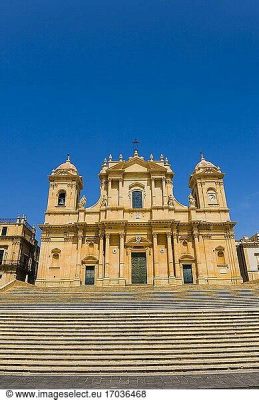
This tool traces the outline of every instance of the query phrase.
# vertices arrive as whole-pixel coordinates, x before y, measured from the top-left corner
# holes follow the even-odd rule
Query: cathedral
[[[237,258],[233,228],[235,223],[231,221],[225,195],[223,179],[224,175],[219,168],[202,156],[191,175],[189,181],[190,192],[188,205],[183,205],[175,198],[173,188],[173,172],[167,158],[161,155],[158,161],[151,155],[147,161],[135,150],[133,156],[126,160],[120,155],[118,160],[113,160],[111,156],[103,163],[99,174],[100,184],[100,198],[94,205],[87,207],[85,196],[80,196],[83,186],[83,180],[76,167],[71,162],[69,156],[66,161],[52,171],[49,177],[49,188],[48,201],[44,224],[40,225],[42,232],[40,258],[36,285],[43,287],[72,287],[84,285],[105,286],[146,285],[165,287],[170,285],[199,284],[205,285],[220,284],[236,284],[242,282]]]

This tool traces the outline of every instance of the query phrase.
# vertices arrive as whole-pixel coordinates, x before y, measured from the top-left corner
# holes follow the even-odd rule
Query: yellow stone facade
[[[38,243],[35,237],[35,229],[27,221],[25,216],[9,219],[0,219],[0,287],[4,286],[16,279],[22,281],[26,281],[30,283],[34,283],[37,272],[39,253],[39,248]]]
[[[50,184],[45,221],[41,226],[42,232],[42,240],[38,274],[36,284],[40,286],[58,286],[65,287],[87,285],[101,286],[143,284],[158,286],[181,285],[186,283],[203,284],[234,284],[242,282],[236,252],[233,230],[234,224],[230,219],[224,191],[223,174],[220,169],[202,157],[190,177],[189,185],[191,190],[188,206],[178,203],[173,192],[173,172],[167,159],[161,155],[158,161],[151,155],[149,160],[145,160],[137,151],[125,161],[120,155],[119,160],[114,161],[111,156],[103,164],[99,175],[100,181],[100,197],[96,204],[86,208],[86,197],[79,197],[83,186],[83,180],[69,158],[49,175]]]

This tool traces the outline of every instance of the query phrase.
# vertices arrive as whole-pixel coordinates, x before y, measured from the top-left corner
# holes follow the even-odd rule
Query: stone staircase
[[[259,286],[211,287],[188,287],[161,289],[156,289],[145,286],[120,289],[111,288],[94,290],[90,288],[58,289],[41,289],[26,285],[17,285],[0,294],[0,374],[18,375],[22,374],[47,375],[97,375],[108,376],[117,375],[124,376],[200,374],[232,372],[250,372],[259,371]]]

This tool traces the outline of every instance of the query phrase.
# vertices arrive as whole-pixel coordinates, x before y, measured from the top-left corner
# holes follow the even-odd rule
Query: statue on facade
[[[86,196],[82,196],[82,197],[79,202],[79,206],[80,208],[84,208],[86,204],[87,201]]]
[[[169,207],[173,207],[174,203],[173,195],[171,193],[168,197],[168,205]]]
[[[196,203],[195,199],[192,195],[191,193],[188,198],[189,198],[189,207],[196,207]]]
[[[104,207],[108,206],[107,205],[107,198],[106,194],[103,194],[101,202],[101,206]]]

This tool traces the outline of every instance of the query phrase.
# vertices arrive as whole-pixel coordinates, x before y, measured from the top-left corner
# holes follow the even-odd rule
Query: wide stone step
[[[229,307],[227,308],[241,307],[252,308],[259,305],[259,301],[255,301],[251,299],[250,304],[246,301],[242,302],[238,301],[234,302],[225,301],[225,302],[216,301],[214,302],[208,301],[207,303],[200,301],[193,301],[191,298],[189,301],[181,302],[170,301],[166,302],[136,302],[132,303],[124,302],[115,302],[107,303],[106,301],[102,302],[97,302],[93,303],[89,302],[79,303],[74,302],[67,305],[67,308],[73,308],[77,307],[84,308],[100,309],[98,308],[106,309],[104,308],[111,309],[121,308],[128,309],[145,309],[146,307],[155,309],[160,308],[177,308],[181,309],[192,308],[203,308],[207,309]],[[7,307],[10,309],[18,309],[22,306],[27,306],[29,303],[20,303],[19,305],[10,303],[0,303],[0,310]],[[35,309],[44,308],[44,303],[35,302],[30,304],[30,309]],[[62,304],[57,304],[57,302],[53,301],[54,302],[49,304],[55,305],[55,308],[61,308]]]
[[[181,355],[200,356],[202,357],[207,355],[212,357],[220,355],[226,356],[226,350],[229,355],[243,356],[253,354],[259,355],[259,343],[258,346],[243,346],[231,347],[227,345],[225,348],[211,347],[203,348],[198,346],[194,349],[193,347],[183,348],[179,346],[168,348],[155,347],[151,349],[148,347],[138,347],[137,349],[134,347],[126,347],[126,351],[116,347],[112,348],[108,347],[104,348],[97,347],[93,347],[82,349],[81,347],[71,346],[67,348],[66,347],[62,348],[50,349],[43,346],[23,348],[12,346],[12,354],[10,354],[10,349],[6,348],[4,349],[0,349],[0,353],[1,357],[8,356],[8,358],[16,358],[17,356],[28,357],[28,349],[30,357],[34,355],[42,356],[46,357],[51,356],[62,356],[64,355],[71,358],[79,356],[85,357],[92,356],[96,357],[103,356],[113,356],[118,357],[122,355],[132,357],[144,355],[151,358],[158,355],[171,355],[183,356]]]
[[[13,322],[0,323],[0,330],[5,331],[11,329],[21,330],[24,332],[28,331],[32,329],[36,331],[39,330],[45,330],[52,331],[57,329],[78,331],[90,329],[93,329],[101,331],[126,329],[129,331],[138,331],[139,329],[148,330],[158,330],[151,322],[142,322],[140,327],[139,323],[130,322],[112,323],[106,324],[106,328],[103,327],[103,323],[80,323],[76,322],[68,323],[60,322],[48,324],[46,323],[34,323],[29,321],[26,323],[11,323]],[[179,330],[188,328],[191,331],[196,331],[200,329],[205,330],[226,329],[224,330],[235,329],[253,329],[259,327],[259,323],[251,321],[227,321],[218,323],[211,322],[204,323],[200,322],[178,323],[167,321],[169,322],[160,322],[159,326],[159,329],[170,330]]]
[[[19,374],[22,372],[37,374],[42,373],[49,374],[58,373],[70,375],[73,374],[80,374],[95,375],[98,373],[104,375],[120,374],[125,375],[132,374],[139,375],[140,373],[155,374],[160,375],[163,373],[168,373],[170,374],[179,372],[183,373],[184,372],[192,373],[202,372],[230,370],[235,371],[239,370],[243,371],[246,370],[250,371],[259,369],[259,362],[253,361],[255,362],[233,362],[204,364],[202,363],[195,364],[193,363],[189,365],[185,364],[179,365],[162,365],[158,363],[151,365],[125,365],[123,362],[121,366],[110,365],[109,367],[107,364],[98,366],[94,365],[90,366],[85,365],[81,366],[75,365],[42,365],[42,362],[32,365],[20,365],[16,363],[12,365],[0,365],[0,373],[5,374]]]
[[[198,334],[201,335],[222,335],[237,334],[239,335],[257,332],[259,336],[259,332],[258,325],[251,327],[243,328],[245,327],[223,327],[219,326],[210,328],[194,327],[190,328],[190,326],[186,332],[186,327],[178,328],[180,327],[167,327],[159,326],[159,332],[157,327],[141,327],[129,328],[125,325],[122,332],[122,328],[110,327],[105,328],[92,326],[87,329],[81,327],[75,328],[60,328],[52,329],[48,327],[44,327],[44,331],[40,328],[22,328],[22,333],[20,328],[15,326],[11,327],[0,327],[0,336],[25,334],[29,336],[33,335],[37,336],[43,334],[47,336],[55,336],[59,335],[66,336],[74,336],[75,338],[79,336],[84,337],[92,336],[93,335],[106,337],[112,335],[115,337],[119,336],[146,335],[151,334],[153,337],[154,333],[160,335],[172,335],[174,332],[183,336],[190,336]]]
[[[176,310],[163,310],[158,314],[153,310],[145,310],[130,312],[122,310],[109,310],[103,309],[97,312],[89,310],[79,310],[81,309],[72,310],[64,308],[60,310],[55,308],[50,308],[34,310],[28,312],[28,308],[24,309],[20,309],[19,312],[7,309],[1,312],[1,317],[14,318],[28,318],[36,319],[38,318],[49,319],[54,317],[62,319],[72,318],[85,319],[87,316],[96,319],[105,318],[110,319],[112,314],[113,318],[123,319],[124,318],[132,318],[147,319],[145,318],[161,319],[165,317],[182,318],[191,318],[189,319],[199,318],[203,319],[219,317],[224,319],[236,317],[250,316],[259,317],[259,309],[253,309],[244,311],[241,309],[232,310],[226,309],[218,311],[218,309],[209,311],[205,310],[199,311],[201,310],[189,309],[188,311]]]
[[[77,343],[66,342],[66,341],[55,343],[51,342],[43,343],[40,340],[39,343],[28,343],[25,341],[21,347],[21,342],[4,343],[4,349],[15,351],[21,349],[31,352],[32,350],[57,352],[58,351],[92,351],[96,352],[101,351],[128,351],[130,352],[135,351],[137,352],[149,350],[151,349],[149,342],[140,343],[136,341],[131,343],[122,343],[114,344],[114,342],[104,343],[100,346],[99,342],[89,344],[85,342]],[[242,345],[238,340],[237,342],[233,341],[230,342],[225,340],[226,341],[218,341],[194,343],[185,342],[183,343],[163,343],[165,342],[158,343],[157,342],[152,343],[152,350],[167,351],[199,351],[209,352],[214,349],[215,352],[220,351],[226,351],[230,348],[238,349],[241,351],[244,349],[250,349],[254,347],[258,348],[259,344],[259,340],[252,343],[251,345],[251,340],[246,340],[242,341]]]
[[[242,330],[232,329],[228,331],[219,327],[217,331],[213,330],[212,331],[202,330],[201,329],[196,332],[190,333],[190,331],[182,330],[175,330],[161,331],[157,329],[144,331],[141,327],[138,330],[127,332],[126,327],[122,330],[109,330],[109,329],[100,331],[93,328],[89,331],[83,330],[80,333],[78,330],[74,332],[69,330],[60,330],[60,332],[54,330],[53,332],[46,331],[42,332],[43,331],[30,330],[26,332],[26,337],[42,337],[42,335],[52,337],[53,339],[58,338],[61,336],[68,339],[72,337],[84,339],[93,339],[94,337],[109,338],[124,338],[129,339],[137,336],[141,339],[147,337],[155,338],[158,336],[163,339],[167,339],[172,338],[179,339],[184,337],[189,338],[193,337],[198,338],[206,337],[211,338],[219,336],[229,336],[230,333],[235,334],[235,337],[259,337],[259,330],[255,328],[253,329]],[[15,338],[24,335],[20,330],[15,331],[13,328],[13,330],[1,331],[1,338],[4,339],[11,337]]]
[[[177,344],[184,344],[188,343],[190,345],[214,343],[219,345],[220,347],[222,343],[228,343],[230,346],[233,342],[235,343],[241,340],[243,343],[250,342],[255,339],[257,343],[259,339],[257,336],[253,339],[254,335],[242,336],[234,335],[236,336],[232,338],[226,337],[218,337],[210,338],[202,336],[197,337],[197,336],[189,338],[175,337],[174,336],[168,337],[149,337],[151,336],[141,337],[135,336],[122,339],[117,337],[116,342],[117,345],[123,344],[123,345],[127,344],[130,345],[134,342],[138,344],[148,344],[152,347],[154,343],[163,347],[167,342],[171,343],[177,340]],[[51,344],[51,346],[55,345],[68,344],[75,343],[75,339],[67,337],[59,337],[47,339],[41,336],[41,337],[30,337],[30,342],[36,344]],[[77,342],[79,347],[85,343],[86,346],[92,344],[106,345],[110,343],[114,343],[114,339],[112,336],[107,338],[98,338],[93,336],[86,339],[81,337],[76,338],[76,344]],[[28,339],[24,337],[14,336],[8,336],[10,337],[0,338],[0,345],[5,346],[6,342],[11,341],[16,344],[21,346],[26,345]]]
[[[149,331],[157,331],[158,327],[160,332],[164,331],[165,332],[170,331],[172,332],[185,331],[187,328],[189,332],[195,332],[224,331],[231,332],[236,330],[240,332],[241,331],[249,332],[255,329],[259,330],[259,324],[251,322],[244,323],[234,322],[230,323],[220,324],[211,324],[207,323],[206,325],[202,324],[169,324],[171,323],[158,324],[144,323],[140,325],[138,324],[120,324],[120,326],[113,324],[106,325],[106,328],[98,324],[73,324],[73,328],[68,324],[52,324],[48,325],[42,324],[33,325],[32,323],[26,325],[24,324],[13,324],[9,323],[5,324],[0,324],[0,333],[16,330],[16,331],[29,332],[32,330],[35,332],[55,332],[59,331],[66,332],[83,332],[91,330],[98,332],[119,332],[122,330],[125,332],[139,332],[140,330],[144,332]]]
[[[22,354],[18,353],[9,355],[5,354],[0,354],[0,359],[3,364],[8,363],[8,364],[15,360],[15,362],[27,360],[29,365],[31,361],[37,361],[41,360],[49,362],[50,361],[67,361],[71,362],[82,361],[86,363],[96,360],[98,364],[102,360],[111,362],[115,361],[126,362],[133,360],[137,362],[140,361],[165,362],[171,360],[175,362],[182,361],[191,362],[191,360],[197,360],[201,359],[205,362],[213,360],[229,361],[234,360],[251,361],[258,360],[259,352],[247,352],[245,351],[237,353],[228,351],[228,357],[223,353],[212,353],[200,354],[188,353],[180,354],[179,352],[167,354],[156,354],[155,361],[154,360],[154,353],[152,352],[148,354],[145,353],[141,354],[119,354],[115,353],[107,354],[100,354],[96,355],[90,354],[77,355],[68,353],[64,354]]]

